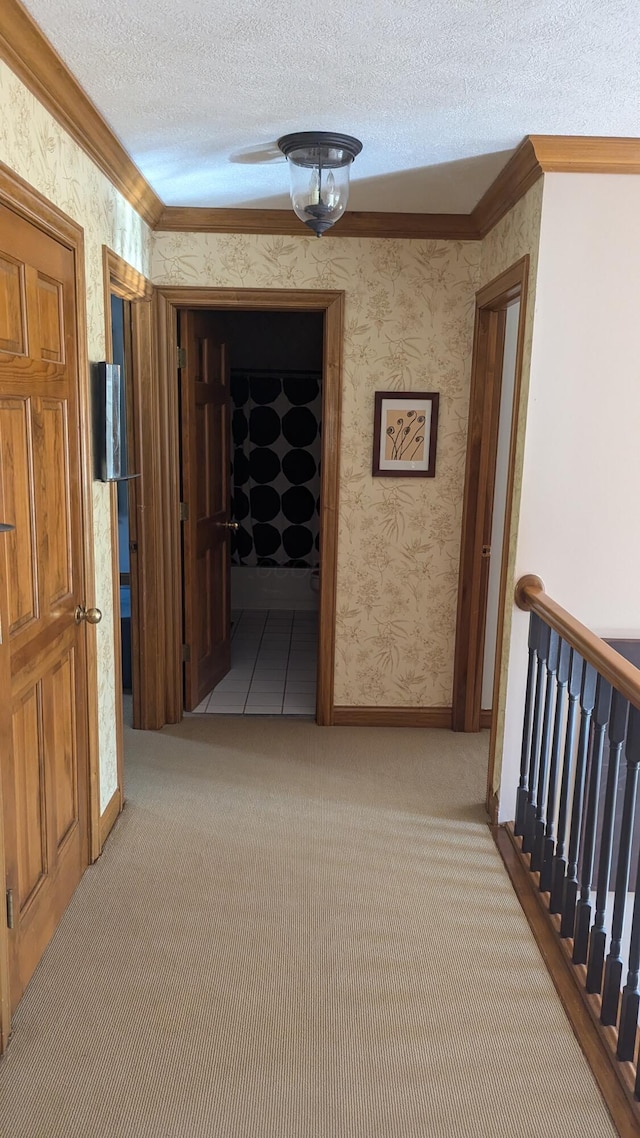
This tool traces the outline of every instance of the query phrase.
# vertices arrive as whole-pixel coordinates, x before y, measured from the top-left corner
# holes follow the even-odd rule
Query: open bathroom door
[[[187,310],[180,314],[180,342],[184,352],[181,371],[182,516],[184,612],[184,706],[186,711],[193,711],[230,669],[230,420],[229,363],[222,315],[207,311]]]

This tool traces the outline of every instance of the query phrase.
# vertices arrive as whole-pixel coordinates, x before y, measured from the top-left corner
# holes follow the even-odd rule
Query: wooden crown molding
[[[19,0],[3,0],[0,22],[0,56],[154,230],[169,231],[281,235],[310,238],[291,210],[234,209],[165,206],[133,161],[104,118]],[[331,236],[437,240],[481,240],[545,172],[603,173],[640,174],[640,138],[628,138],[527,135],[470,214],[423,213],[348,212]]]
[[[543,172],[538,161],[531,137],[527,137],[521,143],[476,206],[470,215],[476,232],[476,238],[481,239],[505,216],[516,203],[533,185]]]
[[[640,138],[615,137],[536,135],[531,135],[528,139],[535,153],[541,172],[545,173],[560,172],[573,173],[640,174]]]
[[[267,209],[176,207],[165,207],[155,228],[162,231],[202,232],[282,235],[316,239],[290,209]],[[427,214],[348,211],[330,235],[338,237],[400,238],[454,240],[477,240],[478,236],[471,214]]]
[[[164,205],[130,157],[105,120],[33,19],[18,0],[3,0],[0,22],[0,56],[94,162],[153,229]]]

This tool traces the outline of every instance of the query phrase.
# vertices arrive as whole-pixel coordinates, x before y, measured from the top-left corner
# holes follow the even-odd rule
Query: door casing
[[[505,316],[507,307],[520,300],[513,403],[512,407],[503,547],[490,554],[501,557],[501,564],[488,783],[488,805],[491,794],[496,745],[496,712],[501,668],[503,634],[518,436],[529,267],[528,254],[481,289],[476,296],[476,305],[461,546],[453,694],[453,730],[476,732],[481,728],[481,695],[486,617],[486,586],[488,582],[488,566],[482,555],[483,545],[490,544],[499,420]]]
[[[86,290],[84,270],[84,242],[82,229],[4,164],[0,162],[0,202],[72,252],[74,263],[78,370],[76,376],[80,431],[80,507],[82,526],[84,603],[88,608],[96,606],[93,537],[91,432],[86,323]],[[100,807],[99,790],[98,701],[96,631],[94,626],[86,625],[86,676],[88,731],[87,769],[88,800],[86,804],[90,859],[95,860],[99,853]],[[8,936],[5,919],[0,921],[0,1052],[4,1051],[10,1034],[10,1010]],[[4,864],[5,853],[4,816],[0,799],[0,879],[3,891],[5,879]],[[0,740],[3,746],[11,746],[10,725],[6,723],[7,709],[0,706]],[[7,582],[0,582],[0,614],[6,627]],[[9,666],[8,643],[0,645],[0,679]]]
[[[324,312],[322,473],[321,477],[319,643],[316,720],[319,725],[333,724],[340,435],[344,293],[340,291],[259,289],[195,288],[159,288],[155,289],[158,347],[158,383],[160,432],[163,460],[158,490],[163,504],[162,574],[164,582],[164,615],[165,655],[164,678],[167,722],[178,722],[182,716],[182,578],[179,510],[180,492],[179,417],[177,382],[177,310],[192,308]]]

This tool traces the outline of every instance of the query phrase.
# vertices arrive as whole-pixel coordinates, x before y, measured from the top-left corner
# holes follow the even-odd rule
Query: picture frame
[[[415,392],[388,391],[375,393],[374,422],[374,440],[372,474],[377,477],[435,477],[436,459],[439,404],[439,394],[431,392]]]

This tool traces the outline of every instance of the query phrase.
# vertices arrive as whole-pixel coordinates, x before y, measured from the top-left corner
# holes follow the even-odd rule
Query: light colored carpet
[[[492,843],[481,807],[488,739],[433,731],[346,728],[321,730],[309,721],[199,717],[157,734],[127,733],[127,807],[98,864],[88,871],[15,1016],[13,1042],[0,1067],[0,1133],[6,1138],[476,1138],[607,1138],[615,1133]]]

